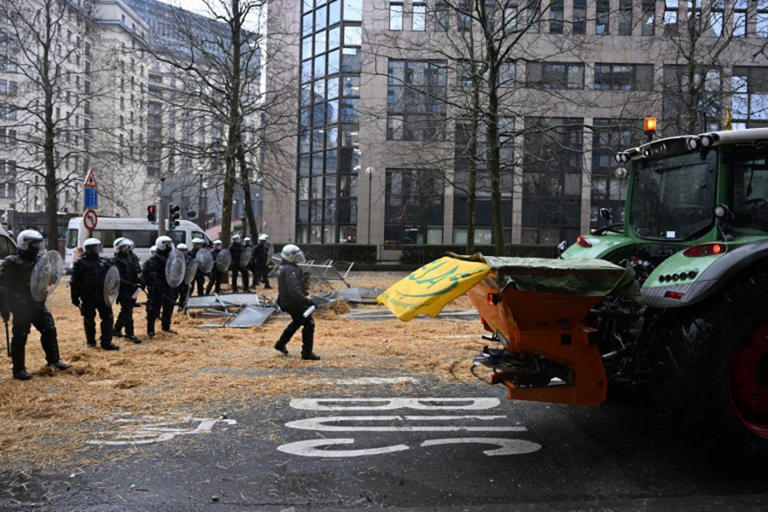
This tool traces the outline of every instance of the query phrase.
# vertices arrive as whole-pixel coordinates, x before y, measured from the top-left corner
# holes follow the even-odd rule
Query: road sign
[[[84,186],[87,188],[97,188],[98,186],[97,181],[96,183],[94,172],[90,169],[89,169],[86,177],[84,182]]]
[[[98,223],[98,217],[96,211],[92,209],[85,210],[83,217],[83,225],[87,230],[91,231],[95,230]]]
[[[98,188],[94,187],[86,187],[84,190],[84,209],[98,209]]]

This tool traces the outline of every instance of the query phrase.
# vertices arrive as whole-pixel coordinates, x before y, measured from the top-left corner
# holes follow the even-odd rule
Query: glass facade
[[[359,171],[359,110],[362,31],[361,23],[363,8],[362,0],[302,0],[302,23],[299,125],[297,171],[297,212],[296,239],[298,243],[324,243],[357,242],[357,175]]]

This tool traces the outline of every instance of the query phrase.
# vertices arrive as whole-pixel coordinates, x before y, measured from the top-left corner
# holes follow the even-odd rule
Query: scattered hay
[[[343,371],[365,374],[372,369],[378,374],[391,371],[393,375],[421,374],[471,383],[472,378],[466,368],[483,343],[446,340],[445,335],[479,333],[478,323],[454,320],[401,322],[397,320],[355,322],[337,316],[349,311],[349,305],[340,301],[335,308],[317,315],[315,350],[324,358],[316,362],[301,361],[299,357],[301,342],[298,332],[288,347],[290,354],[287,358],[275,352],[272,346],[290,319],[282,316],[259,327],[248,329],[203,330],[198,327],[211,319],[175,315],[173,326],[179,335],[160,333],[150,341],[143,336],[146,328],[143,308],[134,310],[136,332],[145,342],[136,346],[117,337],[120,352],[111,352],[85,346],[81,315],[69,302],[65,285],[48,303],[56,322],[62,359],[73,366],[64,372],[47,367],[37,340],[39,335],[33,330],[27,345],[27,367],[36,369],[32,381],[20,382],[12,379],[9,359],[0,377],[0,463],[14,462],[43,467],[68,461],[79,464],[91,431],[103,428],[105,418],[124,412],[146,415],[166,415],[170,412],[208,415],[220,400],[231,404],[246,403],[256,397],[293,397],[337,389],[332,385],[317,384],[318,376],[331,379],[344,376]],[[354,277],[355,285],[385,287],[403,277],[405,273],[367,274]],[[408,389],[405,385],[398,385],[392,392]],[[269,297],[275,298],[276,290],[268,290]],[[309,366],[314,370],[310,377],[306,371]]]

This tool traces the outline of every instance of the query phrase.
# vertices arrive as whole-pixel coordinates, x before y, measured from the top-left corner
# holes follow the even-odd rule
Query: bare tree
[[[75,186],[82,178],[90,153],[88,124],[86,117],[94,92],[85,90],[85,82],[91,83],[91,71],[89,61],[89,40],[92,30],[89,1],[77,6],[64,0],[35,0],[22,2],[0,2],[0,16],[10,22],[9,40],[15,51],[9,63],[21,79],[13,101],[3,106],[7,116],[12,118],[21,155],[16,167],[22,175],[17,178],[17,183],[39,177],[43,179],[48,236],[54,241],[57,237],[58,194],[66,189],[75,190]]]

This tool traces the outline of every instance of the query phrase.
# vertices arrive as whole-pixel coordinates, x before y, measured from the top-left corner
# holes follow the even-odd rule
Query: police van
[[[70,272],[74,263],[81,255],[83,242],[90,236],[98,239],[103,243],[103,257],[111,257],[114,253],[113,242],[120,237],[130,238],[135,244],[134,252],[142,262],[149,258],[150,254],[149,250],[159,235],[157,223],[153,223],[144,218],[102,217],[98,219],[97,229],[90,235],[88,231],[83,225],[81,216],[69,220],[66,238],[65,261],[65,268]],[[175,230],[165,233],[173,239],[174,245],[185,242],[191,249],[191,239],[198,238],[205,240],[206,244],[210,244],[210,240],[198,225],[186,220],[180,220]]]

